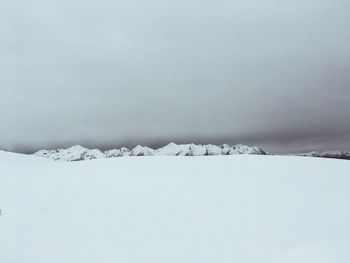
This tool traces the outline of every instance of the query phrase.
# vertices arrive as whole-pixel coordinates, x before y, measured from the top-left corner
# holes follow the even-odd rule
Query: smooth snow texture
[[[198,157],[162,156],[103,159],[86,162],[57,162],[37,157],[0,152],[0,208],[2,212],[0,219],[0,263],[113,263],[117,262],[146,263],[240,262],[295,263],[350,263],[350,161],[312,158],[242,155]]]

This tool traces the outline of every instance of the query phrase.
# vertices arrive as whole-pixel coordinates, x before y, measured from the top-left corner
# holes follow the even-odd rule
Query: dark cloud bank
[[[124,145],[131,146],[139,143],[157,147],[169,142],[222,143],[243,143],[260,145],[270,152],[298,152],[316,149],[321,150],[350,149],[350,30],[349,1],[336,0],[256,1],[139,1],[135,0],[105,1],[52,1],[48,0],[0,1],[0,148],[15,151],[30,152],[43,148],[63,147],[78,143],[90,147],[111,148]]]

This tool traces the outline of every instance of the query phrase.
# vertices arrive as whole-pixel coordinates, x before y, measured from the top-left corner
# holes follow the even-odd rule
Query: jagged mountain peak
[[[195,156],[218,155],[248,154],[266,154],[260,147],[253,147],[241,144],[230,146],[226,144],[220,146],[209,144],[205,145],[190,143],[192,144],[177,144],[172,142],[158,149],[153,149],[147,146],[138,145],[131,149],[123,147],[119,149],[113,149],[105,151],[101,151],[98,149],[88,149],[80,145],[73,146],[66,149],[50,150],[42,150],[33,154],[35,155],[61,161],[75,161],[95,159],[108,158],[127,156],[146,156],[159,155],[182,156]]]

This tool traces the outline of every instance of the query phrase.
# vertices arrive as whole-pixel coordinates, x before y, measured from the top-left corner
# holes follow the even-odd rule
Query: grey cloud
[[[106,147],[112,145],[143,143],[155,145],[171,141],[258,143],[276,152],[285,152],[318,147],[328,149],[336,147],[349,147],[350,124],[348,114],[350,110],[350,59],[349,2],[340,0],[304,1],[146,1],[66,1],[0,1],[0,87],[2,95],[0,99],[0,148],[14,150],[33,150],[77,143]]]

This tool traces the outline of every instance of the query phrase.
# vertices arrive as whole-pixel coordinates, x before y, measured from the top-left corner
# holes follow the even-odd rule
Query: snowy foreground
[[[178,263],[209,262],[300,263],[346,263],[350,262],[350,161],[312,158],[246,155],[191,157],[168,156],[132,157],[104,159],[81,162],[55,162],[45,158],[0,152],[0,259],[1,263],[141,263],[158,263],[171,262]]]

